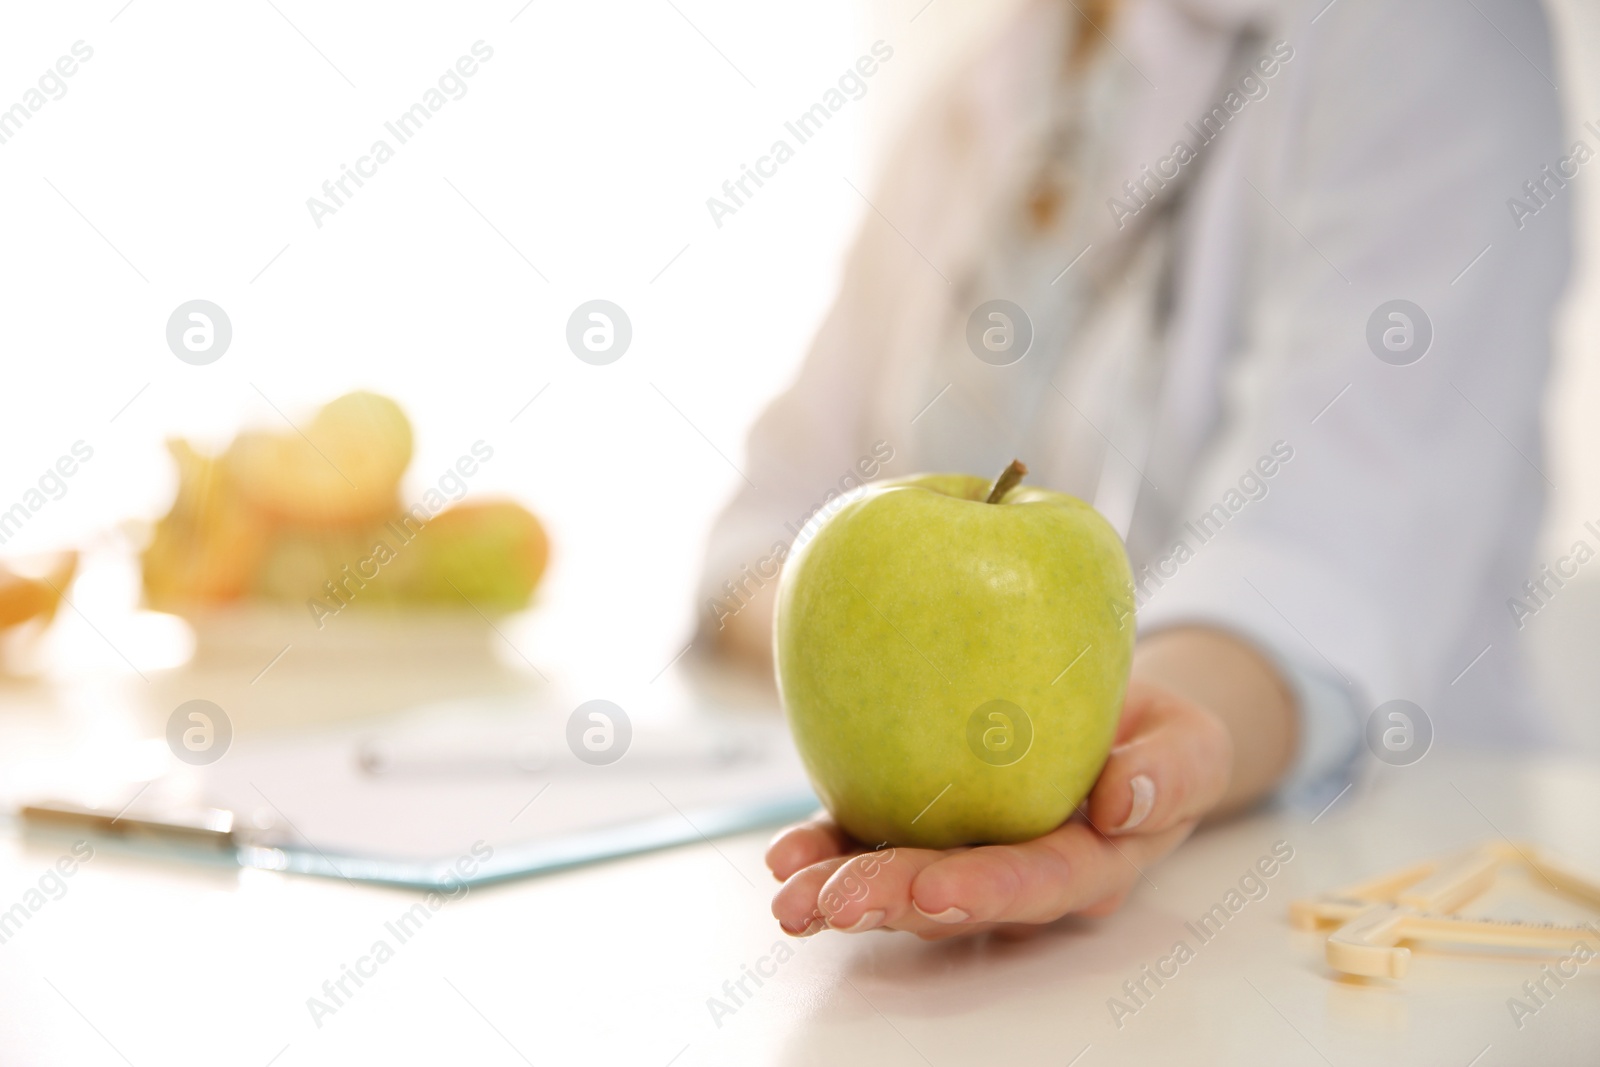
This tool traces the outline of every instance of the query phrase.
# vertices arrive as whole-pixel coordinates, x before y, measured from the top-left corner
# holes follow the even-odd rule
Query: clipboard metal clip
[[[250,843],[231,810],[205,807],[183,807],[157,813],[115,812],[67,801],[42,801],[22,806],[18,814],[24,826],[66,832],[86,832],[109,837],[135,839],[186,846],[231,850]]]

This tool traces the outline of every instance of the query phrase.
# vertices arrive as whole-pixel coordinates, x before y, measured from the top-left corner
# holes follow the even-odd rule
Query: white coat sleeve
[[[1536,2],[1462,4],[1409,0],[1406,4],[1346,3],[1297,31],[1304,61],[1275,121],[1258,130],[1232,189],[1255,237],[1247,253],[1240,335],[1228,372],[1224,432],[1185,498],[1188,517],[1236,499],[1241,476],[1278,443],[1294,452],[1269,481],[1270,495],[1239,510],[1238,520],[1184,561],[1139,614],[1142,630],[1199,621],[1236,631],[1274,656],[1294,683],[1305,719],[1296,781],[1305,782],[1340,767],[1358,748],[1361,724],[1374,705],[1399,697],[1428,710],[1440,741],[1470,733],[1453,718],[1468,686],[1451,687],[1512,590],[1505,583],[1528,563],[1542,508],[1541,405],[1550,353],[1552,312],[1566,278],[1569,190],[1550,182],[1538,211],[1525,216],[1509,203],[1564,156],[1546,25]],[[1368,343],[1369,320],[1393,299],[1417,304],[1432,327],[1425,356],[1407,366],[1381,360]]]

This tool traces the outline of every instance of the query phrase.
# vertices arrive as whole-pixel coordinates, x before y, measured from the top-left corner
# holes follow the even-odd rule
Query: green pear
[[[401,550],[409,556],[404,573],[404,596],[412,602],[434,602],[461,608],[463,597],[472,605],[484,611],[512,612],[526,608],[548,562],[549,542],[541,522],[527,510],[513,501],[485,501],[457,505],[434,517],[417,536],[414,549]]]
[[[841,827],[863,844],[942,848],[1033,839],[1061,825],[1088,793],[1108,757],[1125,694],[1134,643],[1134,596],[1130,570],[1119,535],[1091,506],[1069,495],[1016,485],[1027,468],[1015,462],[996,482],[968,475],[927,474],[870,484],[814,528],[786,561],[778,589],[774,648],[780,693],[799,751],[819,796]]]

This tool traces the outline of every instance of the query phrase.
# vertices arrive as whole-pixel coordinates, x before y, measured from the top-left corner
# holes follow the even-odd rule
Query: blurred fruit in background
[[[321,408],[305,428],[305,434],[254,431],[239,434],[222,458],[243,502],[259,517],[296,527],[338,530],[389,517],[400,509],[398,486],[412,458],[413,438],[408,418],[393,400],[368,392],[356,392],[340,397]]]
[[[22,574],[0,562],[0,633],[33,621],[48,624],[53,618],[60,601],[76,570],[77,553],[67,552],[53,555],[39,563],[37,575]]]
[[[479,504],[466,504],[445,511],[429,523],[417,540],[418,552],[410,559],[415,565],[405,585],[419,601],[456,602],[463,595],[484,609],[514,610],[524,604],[543,571],[548,558],[548,543],[538,519],[512,502],[487,502]]]
[[[170,440],[167,446],[178,466],[178,490],[172,509],[158,524],[142,559],[145,596],[156,606],[190,603],[218,603],[236,599],[247,594],[267,547],[269,528],[245,506],[223,459],[202,455],[184,440]]]
[[[157,523],[142,557],[144,594],[153,608],[185,614],[239,602],[305,605],[318,619],[350,607],[462,606],[463,596],[480,610],[513,611],[526,607],[548,561],[548,542],[539,520],[515,502],[495,501],[448,506],[435,489],[409,508],[402,503],[399,484],[413,456],[413,431],[403,411],[391,399],[358,391],[329,402],[298,432],[243,431],[219,456],[204,455],[184,440],[168,442],[180,475],[172,510]],[[474,447],[480,460],[492,455],[492,449]],[[462,492],[466,481],[449,472]]]
[[[33,673],[27,666],[41,636],[49,627],[78,569],[78,553],[67,551],[0,563],[0,678]]]

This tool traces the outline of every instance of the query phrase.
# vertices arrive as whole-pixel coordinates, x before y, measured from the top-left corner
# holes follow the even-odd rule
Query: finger
[[[774,836],[766,851],[766,864],[778,880],[785,880],[799,870],[832,857],[847,854],[857,848],[826,812],[820,812],[807,821],[787,827]]]
[[[1022,930],[1030,930],[1034,928],[1013,924],[981,923],[949,924],[937,924],[929,923],[927,927],[912,932],[923,941],[934,942],[989,933],[993,933],[1006,940],[1021,940],[1012,932]]]
[[[832,872],[818,895],[818,906],[831,928],[854,934],[884,927],[915,931],[936,927],[937,923],[915,911],[911,898],[911,885],[920,871],[950,854],[934,850],[896,848],[858,854]]]
[[[826,918],[819,907],[819,895],[823,886],[836,870],[850,860],[849,856],[837,856],[809,866],[791,875],[774,896],[771,907],[772,913],[786,933],[796,936],[809,936],[826,927]]]
[[[1091,824],[1105,834],[1160,833],[1182,823],[1200,818],[1215,805],[1226,790],[1232,767],[1232,742],[1223,724],[1208,712],[1185,701],[1160,696],[1145,709],[1135,730],[1113,750],[1089,797],[1086,814]]]
[[[963,850],[945,851],[892,849],[858,854],[835,869],[819,895],[819,912],[828,916],[828,926],[845,933],[860,933],[872,930],[895,930],[913,933],[924,941],[938,941],[1005,930],[1002,924],[974,922],[953,924],[919,912],[910,897],[911,887],[921,870]]]
[[[916,911],[950,924],[997,922],[1044,923],[1127,893],[1141,875],[1141,868],[1173,847],[1189,832],[1190,826],[1175,827],[1165,832],[1111,841],[1086,824],[1075,820],[1040,838],[1023,844],[987,846],[947,856],[922,870],[914,881],[911,893]]]

